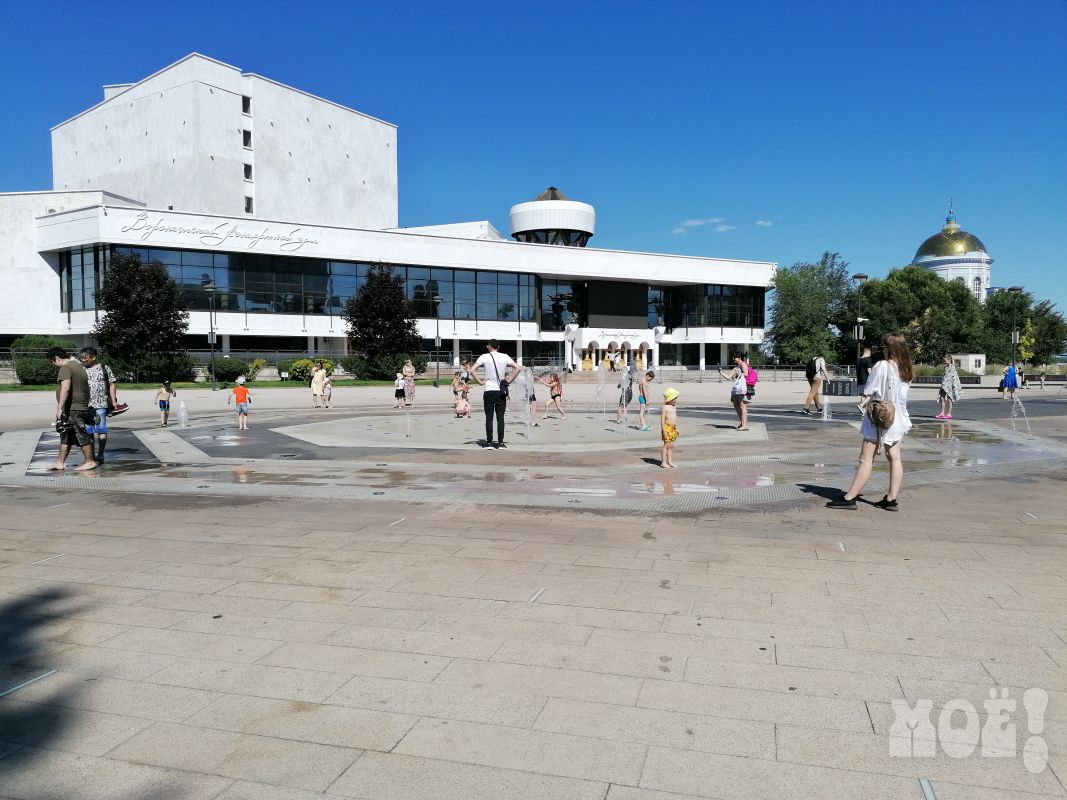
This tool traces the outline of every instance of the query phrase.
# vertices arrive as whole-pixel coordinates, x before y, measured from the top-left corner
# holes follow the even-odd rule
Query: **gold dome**
[[[988,253],[984,244],[975,236],[960,229],[951,210],[942,231],[926,239],[919,247],[913,260],[917,262],[920,258],[929,257],[946,257],[959,256],[972,252]]]

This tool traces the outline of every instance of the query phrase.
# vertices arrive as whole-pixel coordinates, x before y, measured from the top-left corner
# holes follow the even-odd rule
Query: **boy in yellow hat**
[[[679,435],[677,427],[677,400],[680,392],[671,386],[664,391],[664,405],[661,412],[661,436],[663,443],[661,450],[661,468],[673,468],[677,466],[672,459],[674,445]]]

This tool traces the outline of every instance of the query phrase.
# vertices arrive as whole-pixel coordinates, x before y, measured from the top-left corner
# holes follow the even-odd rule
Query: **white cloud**
[[[724,224],[719,224],[714,227],[714,231],[721,233],[730,231],[735,229],[735,226]]]
[[[758,219],[755,224],[762,227],[769,227],[773,226],[773,222],[766,220]]]
[[[672,231],[672,235],[679,236],[684,236],[688,231],[688,229],[710,225],[715,226],[715,230],[722,232],[726,230],[732,230],[733,226],[723,226],[727,219],[724,217],[714,217],[710,218],[700,218],[688,219],[678,224]]]

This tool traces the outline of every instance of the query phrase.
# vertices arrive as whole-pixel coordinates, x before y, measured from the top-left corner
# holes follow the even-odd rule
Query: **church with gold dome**
[[[980,303],[984,303],[991,286],[991,265],[993,261],[981,239],[961,229],[957,222],[954,211],[950,208],[945,224],[940,232],[928,238],[919,246],[912,263],[932,271],[946,281],[961,280],[967,285]]]

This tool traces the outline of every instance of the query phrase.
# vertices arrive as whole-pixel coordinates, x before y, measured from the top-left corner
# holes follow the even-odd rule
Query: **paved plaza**
[[[47,473],[57,441],[42,425],[52,409],[49,393],[0,394],[0,798],[34,799],[577,798],[627,800],[818,798],[1000,800],[1067,796],[1067,392],[1025,392],[1025,417],[990,390],[969,389],[952,424],[934,420],[936,389],[915,388],[900,513],[870,506],[885,490],[881,465],[857,511],[828,511],[822,504],[848,484],[858,446],[858,414],[847,398],[834,399],[828,420],[801,416],[802,383],[760,384],[748,432],[738,432],[724,384],[681,384],[679,469],[660,469],[657,415],[648,433],[614,423],[613,397],[591,385],[568,386],[567,419],[525,420],[517,407],[508,412],[507,449],[486,449],[479,397],[470,421],[447,413],[448,390],[419,387],[413,411],[392,411],[387,389],[338,390],[334,409],[314,411],[300,390],[255,390],[251,430],[239,433],[223,392],[184,391],[190,424],[159,428],[148,393],[120,392],[135,410],[114,421],[107,463],[93,474]],[[900,704],[932,709],[911,740],[902,735]],[[989,694],[1014,702],[999,725]]]

